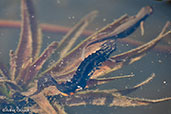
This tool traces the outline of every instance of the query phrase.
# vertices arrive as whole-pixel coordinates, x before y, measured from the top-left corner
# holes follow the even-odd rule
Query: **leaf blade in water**
[[[21,30],[19,42],[16,50],[14,56],[16,56],[16,57],[15,61],[16,65],[17,66],[12,69],[11,68],[12,75],[11,73],[12,78],[10,79],[14,80],[18,75],[23,64],[27,63],[30,59],[31,57],[32,59],[32,39],[30,23],[29,15],[27,10],[27,6],[26,5],[25,0],[22,0],[21,4],[22,10],[22,19]]]
[[[71,48],[75,42],[86,28],[94,19],[96,16],[98,12],[97,11],[93,11],[91,12],[80,20],[62,39],[59,43],[58,51],[60,51],[60,57],[63,57]]]
[[[101,43],[97,43],[92,46],[88,46],[88,48],[86,48],[85,54],[82,54],[84,49],[88,43],[89,44],[92,40],[96,38],[96,40],[97,40],[99,36],[100,33],[101,35],[101,32],[107,31],[111,31],[117,27],[121,24],[122,24],[125,19],[129,17],[126,15],[125,15],[123,16],[109,25],[108,25],[92,35],[79,44],[78,46],[73,49],[62,58],[56,62],[53,66],[46,70],[43,74],[46,73],[51,73],[51,72],[55,74],[57,73],[60,74],[64,73],[68,71],[70,71],[70,69],[77,68],[77,67],[83,59],[83,57],[81,56],[85,55],[84,58],[85,58],[90,54],[91,54],[96,51],[101,47]],[[112,29],[111,27],[112,25]]]
[[[146,52],[150,50],[156,46],[158,42],[159,43],[162,39],[164,39],[166,35],[170,34],[171,32],[169,31],[166,32],[166,29],[170,26],[170,22],[167,22],[163,28],[160,34],[154,39],[136,48],[121,54],[114,56],[110,57],[110,59],[108,61],[104,62],[100,68],[100,70],[95,71],[94,75],[92,76],[94,77],[98,77],[109,73],[119,69],[126,65],[131,64],[139,60],[146,55]]]
[[[54,42],[51,43],[38,58],[31,64],[30,65],[27,69],[28,69],[27,72],[23,72],[21,73],[19,78],[17,78],[17,83],[24,84],[26,87],[28,83],[29,84],[37,74],[39,72],[43,65],[47,60],[55,51],[57,49],[58,43],[54,41]],[[22,79],[23,81],[20,80]]]
[[[33,1],[31,0],[26,0],[26,4],[29,17],[30,22],[30,26],[32,37],[32,41],[33,39],[32,44],[33,48],[32,53],[33,61],[39,56],[41,48],[42,40],[42,35],[41,30],[37,21],[37,17],[35,11],[34,4],[33,6]]]

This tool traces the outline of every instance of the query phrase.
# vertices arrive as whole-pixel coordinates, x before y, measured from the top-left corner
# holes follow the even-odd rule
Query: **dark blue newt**
[[[116,47],[115,44],[115,40],[108,40],[103,44],[99,50],[94,53],[90,55],[86,58],[84,60],[79,66],[72,79],[63,83],[60,84],[49,74],[44,75],[43,77],[38,80],[38,84],[37,91],[33,94],[31,96],[36,94],[40,92],[45,88],[51,86],[56,86],[60,93],[61,94],[65,96],[74,94],[77,90],[85,89],[87,82],[90,78],[94,72],[103,62],[107,60],[112,52],[115,51]]]
[[[101,49],[100,49],[94,53],[90,55],[86,58],[85,58],[83,62],[81,62],[81,63],[77,69],[76,73],[75,74],[71,80],[61,84],[57,86],[57,88],[58,90],[64,92],[62,93],[70,94],[74,93],[77,90],[84,89],[86,87],[87,83],[87,82],[93,74],[96,69],[105,61],[107,60],[112,52],[115,51],[116,47],[115,44],[115,40],[110,40],[106,42],[101,46]]]
[[[66,95],[71,95],[77,91],[77,90],[84,89],[86,86],[87,82],[90,78],[90,77],[98,67],[99,66],[105,61],[109,58],[110,54],[115,50],[115,39],[119,38],[123,38],[126,37],[135,31],[135,30],[140,24],[143,21],[152,13],[152,8],[148,6],[143,8],[142,8],[137,15],[129,18],[128,19],[127,21],[115,29],[112,35],[106,38],[90,43],[89,45],[106,40],[109,40],[101,46],[101,49],[90,55],[86,58],[84,60],[79,66],[75,74],[71,80],[61,84],[57,83],[55,79],[49,74],[47,74],[41,78],[39,79],[38,84],[37,90],[33,95],[37,94],[45,88],[51,86],[56,86],[56,87],[62,95],[68,96]],[[114,34],[116,35],[113,35]],[[110,40],[111,39],[113,40]]]
[[[152,7],[148,6],[144,7],[134,16],[130,16],[132,17],[127,18],[124,20],[125,22],[119,26],[112,32],[106,37],[104,37],[95,41],[92,41],[92,42],[88,44],[88,46],[96,43],[104,41],[109,39],[113,39],[124,38],[128,36],[134,32],[137,28],[138,27],[139,27],[141,22],[144,21],[145,21],[146,18],[152,14]]]

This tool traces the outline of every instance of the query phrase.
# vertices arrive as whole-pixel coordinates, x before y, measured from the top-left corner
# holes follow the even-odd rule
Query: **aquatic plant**
[[[41,28],[37,22],[37,19],[33,5],[32,0],[22,0],[21,7],[22,5],[22,19],[20,39],[16,51],[10,50],[10,70],[5,69],[1,63],[0,69],[1,77],[0,82],[1,86],[0,95],[1,93],[0,100],[2,112],[8,111],[4,109],[11,107],[14,109],[22,109],[23,112],[31,111],[37,113],[57,113],[62,114],[66,113],[64,110],[64,106],[96,105],[104,105],[112,107],[115,106],[125,107],[134,106],[142,106],[161,102],[171,100],[170,97],[155,100],[139,98],[133,98],[125,96],[151,81],[155,75],[154,73],[147,79],[131,88],[123,90],[109,89],[111,90],[88,90],[92,87],[104,84],[116,79],[133,77],[133,75],[122,76],[106,78],[98,78],[102,76],[107,76],[109,73],[122,68],[123,66],[131,64],[139,60],[146,55],[146,52],[153,48],[158,42],[166,36],[171,33],[171,31],[167,31],[167,29],[170,25],[170,21],[166,23],[161,32],[155,39],[138,47],[127,52],[112,56],[109,55],[117,50],[116,46],[118,38],[125,38],[134,32],[139,25],[141,25],[142,33],[143,36],[143,24],[145,20],[152,12],[151,6],[144,7],[138,12],[136,16],[131,16],[125,15],[103,28],[93,34],[77,45],[74,49],[70,50],[74,43],[84,30],[95,17],[97,15],[97,11],[93,11],[78,22],[64,37],[60,42],[54,41],[40,54],[41,44],[42,40],[41,35]],[[44,64],[53,53],[60,58],[50,67],[44,71],[40,72]]]

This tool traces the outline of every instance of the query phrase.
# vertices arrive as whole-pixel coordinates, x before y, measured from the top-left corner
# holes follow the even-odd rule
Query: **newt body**
[[[115,44],[115,40],[110,40],[106,42],[101,46],[101,49],[100,49],[94,53],[90,55],[86,58],[84,60],[79,66],[76,72],[73,76],[73,78],[69,81],[67,81],[64,83],[59,84],[50,74],[47,74],[42,77],[38,80],[38,85],[37,90],[34,94],[30,95],[32,96],[39,93],[40,92],[45,88],[51,86],[56,86],[56,87],[60,92],[63,95],[70,95],[74,93],[78,90],[84,89],[86,86],[87,82],[93,74],[96,69],[105,61],[107,60],[112,52],[115,51],[116,48]]]
[[[107,37],[102,38],[92,42],[89,45],[103,41],[107,41],[102,45],[101,44],[101,48],[94,53],[93,53],[83,60],[77,69],[71,80],[65,82],[60,84],[49,74],[45,74],[43,77],[38,80],[38,84],[37,91],[33,94],[31,96],[36,94],[40,92],[45,88],[51,86],[56,86],[60,93],[58,94],[67,95],[71,95],[77,91],[78,90],[85,89],[87,82],[90,78],[94,72],[101,64],[107,60],[112,52],[115,51],[116,48],[115,43],[116,39],[120,38],[124,38],[128,36],[134,32],[140,24],[142,22],[152,13],[152,8],[148,6],[143,8],[136,14],[138,15],[134,16],[128,18],[119,26]]]

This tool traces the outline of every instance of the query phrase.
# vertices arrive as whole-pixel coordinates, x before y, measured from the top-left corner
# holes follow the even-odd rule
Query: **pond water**
[[[124,0],[91,0],[87,1],[75,0],[36,0],[35,3],[36,10],[38,17],[39,23],[46,23],[55,25],[59,25],[68,27],[72,27],[77,22],[84,16],[88,13],[94,10],[100,11],[97,17],[87,29],[90,30],[95,31],[110,23],[114,20],[118,18],[126,13],[130,15],[134,15],[144,6],[148,5],[153,7],[154,13],[146,20],[144,28],[145,32],[144,36],[140,36],[140,29],[130,36],[130,38],[139,41],[147,42],[155,38],[159,33],[167,20],[171,21],[171,4],[167,2],[160,2],[153,0],[130,0],[132,1]],[[110,83],[99,87],[99,89],[110,89],[114,88],[118,89],[122,89],[126,87],[131,87],[144,80],[152,73],[156,73],[156,77],[148,84],[144,86],[140,89],[128,95],[132,97],[149,98],[154,99],[167,97],[171,96],[171,74],[171,50],[166,52],[162,51],[156,51],[152,50],[143,58],[141,60],[112,73],[109,76],[130,74],[134,72],[135,77],[128,79],[124,79],[110,82]],[[167,114],[171,114],[171,101],[167,102],[146,106],[122,108],[118,107],[95,106],[87,105],[89,106],[70,107],[66,107],[66,111],[69,114],[127,114],[160,114],[162,113]],[[15,50],[17,46],[18,39],[20,34],[20,29],[8,28],[0,28],[0,62],[6,64],[8,67],[9,57],[9,50]],[[20,20],[20,0],[0,0],[0,19],[6,20]],[[43,48],[47,47],[49,43],[55,40],[59,41],[62,37],[63,33],[59,34],[53,33],[47,33],[46,31],[43,35]],[[131,49],[137,46],[129,44],[128,46],[124,44],[118,43],[118,50],[113,54],[117,54]],[[171,46],[171,41],[170,36],[161,41],[158,45]],[[80,37],[81,42],[85,37]]]

